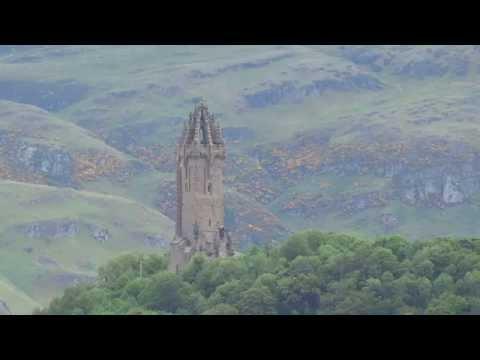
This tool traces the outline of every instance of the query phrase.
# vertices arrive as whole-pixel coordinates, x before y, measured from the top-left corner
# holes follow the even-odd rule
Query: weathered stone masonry
[[[204,104],[196,106],[185,127],[177,145],[176,164],[177,198],[176,234],[171,244],[169,270],[178,271],[184,267],[195,253],[202,252],[211,258],[233,255],[232,243],[224,227],[224,197],[223,172],[226,153],[222,130]]]

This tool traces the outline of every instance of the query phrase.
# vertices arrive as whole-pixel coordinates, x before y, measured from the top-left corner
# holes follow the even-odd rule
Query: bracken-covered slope
[[[42,183],[59,186],[80,187],[85,183],[103,177],[110,177],[117,176],[128,169],[134,167],[135,161],[119,151],[107,145],[90,132],[55,116],[43,109],[29,105],[0,100],[0,173],[4,179],[20,180],[35,183]]]

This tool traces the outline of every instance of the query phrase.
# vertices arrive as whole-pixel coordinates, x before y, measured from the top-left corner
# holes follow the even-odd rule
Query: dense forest
[[[363,240],[344,235],[307,231],[294,235],[279,245],[262,248],[256,247],[234,257],[207,261],[202,255],[196,255],[182,273],[174,274],[166,271],[168,255],[154,255],[128,254],[115,259],[99,269],[97,282],[90,284],[81,284],[67,289],[62,297],[54,299],[46,309],[34,311],[38,314],[181,314],[230,315],[311,314],[480,314],[480,239],[465,239],[457,240],[445,238],[413,242],[397,236],[371,240]]]

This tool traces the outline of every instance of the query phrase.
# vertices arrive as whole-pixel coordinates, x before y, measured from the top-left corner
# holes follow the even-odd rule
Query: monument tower
[[[226,153],[222,130],[206,106],[202,103],[197,105],[186,123],[182,134],[178,142],[176,150],[177,213],[175,237],[171,244],[169,270],[177,272],[183,268],[195,253],[202,252],[211,258],[234,255],[230,238],[224,227],[224,201],[223,170]]]

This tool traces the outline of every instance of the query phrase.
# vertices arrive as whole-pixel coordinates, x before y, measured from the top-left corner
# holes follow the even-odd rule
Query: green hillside
[[[284,239],[292,232],[306,227],[372,237],[400,234],[413,240],[438,236],[480,236],[478,220],[480,185],[480,133],[480,52],[478,46],[406,46],[273,46],[16,46],[0,47],[0,179],[104,194],[124,198],[154,209],[173,220],[175,211],[174,143],[194,105],[203,98],[224,127],[228,153],[226,168],[226,204],[227,224],[239,248]],[[70,213],[81,221],[83,209],[75,205]],[[18,220],[10,219],[0,227],[14,226]],[[36,211],[48,213],[50,208],[38,205]],[[144,231],[150,231],[149,224],[137,224]]]
[[[0,281],[0,298],[8,305],[11,312],[15,314],[31,314],[32,309],[40,308],[41,304],[35,301],[12,284],[7,280],[1,276]]]
[[[0,296],[13,309],[26,309],[28,304],[43,303],[67,286],[76,281],[87,280],[95,275],[97,266],[114,256],[123,252],[141,249],[152,252],[164,251],[173,235],[173,222],[157,211],[128,199],[95,193],[5,181],[0,181],[0,195],[3,199],[0,214],[0,275],[6,279],[2,284]],[[15,297],[24,301],[17,304]],[[12,305],[7,298],[15,300]]]

